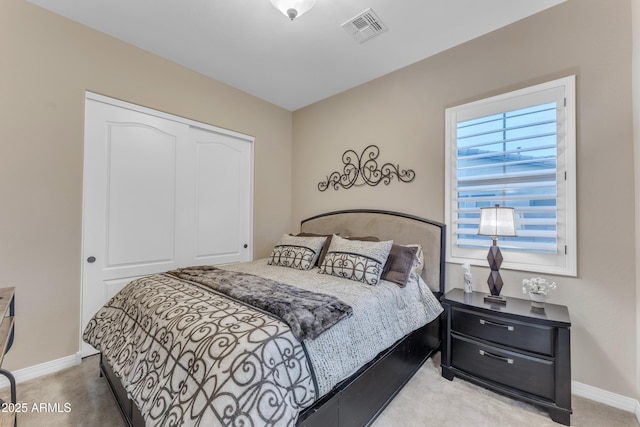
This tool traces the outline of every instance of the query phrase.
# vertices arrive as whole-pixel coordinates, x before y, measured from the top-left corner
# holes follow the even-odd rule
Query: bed
[[[147,317],[140,307],[104,307],[85,331],[85,339],[101,351],[101,372],[106,378],[128,425],[139,426],[146,425],[248,425],[363,426],[371,423],[440,344],[439,297],[444,290],[445,225],[406,214],[374,210],[350,210],[323,214],[302,221],[299,235],[293,237],[283,236],[279,245],[290,240],[315,243],[321,236],[333,236],[311,252],[330,249],[320,266],[316,259],[303,261],[315,264],[307,271],[278,264],[275,245],[271,258],[242,264],[216,267],[196,266],[145,279],[119,299],[130,301],[138,298],[170,315],[171,323],[179,325],[194,317],[194,312],[183,311],[182,305],[156,296],[168,280],[178,287],[180,298],[188,297],[193,310],[222,319],[216,326],[190,330],[189,335],[198,337],[196,344],[184,344],[174,339],[180,332],[169,330],[157,319]],[[391,278],[391,272],[372,274],[359,272],[362,283],[329,270],[331,262],[338,266],[340,247],[391,248],[390,239],[406,253],[406,245],[421,246],[425,268],[415,263],[405,283]],[[267,286],[267,295],[293,291],[293,306],[305,308],[308,300],[318,305],[308,311],[326,316],[309,320],[306,311],[297,317],[279,312],[278,298],[251,298],[252,309],[242,299],[242,284],[246,280],[256,287]],[[240,353],[223,359],[216,351],[231,348],[225,322],[231,308],[234,319],[243,318],[252,328],[241,337],[251,347],[233,346]],[[128,323],[149,325],[153,336],[144,336],[129,327],[113,326],[120,317],[135,320]],[[134,344],[148,348],[160,341],[169,342],[165,349],[148,351],[144,361],[131,349]],[[210,388],[218,390],[215,400],[227,399],[223,410],[208,411],[211,404]],[[240,413],[238,409],[248,400],[257,401],[251,414]],[[206,343],[206,355],[213,355],[214,362],[192,355]],[[213,380],[201,376],[212,369],[209,363],[215,363],[217,375]],[[263,341],[252,339],[268,329],[271,336]],[[368,321],[383,323],[384,327],[372,327]],[[375,236],[377,242],[369,243],[367,236]],[[202,329],[216,329],[216,334],[206,333]],[[206,294],[207,305],[197,299]],[[205,286],[213,286],[214,291],[199,289]],[[319,295],[311,291],[319,288],[323,290]],[[310,297],[300,304],[298,297]],[[266,314],[266,308],[277,316]],[[229,371],[228,378],[220,375]],[[412,248],[412,255],[420,251]]]

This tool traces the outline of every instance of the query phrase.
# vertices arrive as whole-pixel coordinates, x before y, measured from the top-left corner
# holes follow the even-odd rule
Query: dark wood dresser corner
[[[14,319],[15,311],[15,287],[8,287],[6,288],[0,288],[0,374],[8,379],[10,384],[11,402],[4,402],[0,400],[3,409],[0,413],[0,427],[16,426],[16,420],[15,410],[16,403],[16,385],[14,377],[9,371],[2,368],[2,363],[4,360],[4,356],[9,350],[13,344],[15,325]]]

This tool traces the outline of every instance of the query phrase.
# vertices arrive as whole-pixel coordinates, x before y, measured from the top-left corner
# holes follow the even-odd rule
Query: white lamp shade
[[[273,6],[282,12],[286,16],[293,20],[293,19],[302,15],[309,10],[315,5],[316,0],[270,0]]]
[[[480,235],[496,236],[516,236],[515,227],[514,212],[513,208],[495,206],[490,208],[481,208],[481,213],[478,234]]]

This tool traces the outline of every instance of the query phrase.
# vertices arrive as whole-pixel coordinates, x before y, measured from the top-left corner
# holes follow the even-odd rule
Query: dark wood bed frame
[[[370,425],[432,354],[440,349],[440,319],[438,319],[409,334],[384,351],[354,374],[335,386],[333,390],[300,413],[297,425],[306,427],[361,426]],[[374,235],[383,239],[392,239],[398,244],[421,243],[425,251],[425,259],[430,252],[432,259],[426,261],[423,276],[438,298],[444,293],[445,225],[440,223],[401,213],[377,210],[343,210],[320,215],[301,221],[301,230],[319,233],[331,233],[339,229],[342,235]],[[135,427],[144,426],[143,417],[108,364],[104,361],[101,354],[100,364],[101,374],[106,378],[127,425]],[[436,252],[440,257],[433,257]]]

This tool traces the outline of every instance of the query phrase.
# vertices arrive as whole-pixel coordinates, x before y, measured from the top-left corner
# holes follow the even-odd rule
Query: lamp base
[[[501,252],[494,238],[493,242],[493,246],[490,247],[487,258],[491,271],[487,281],[490,293],[490,295],[485,296],[483,300],[487,303],[494,304],[506,305],[506,298],[499,295],[503,285],[503,281],[499,273],[499,269],[503,259]]]
[[[506,305],[506,298],[502,296],[498,295],[486,295],[484,298],[484,302],[493,304],[497,304]]]

